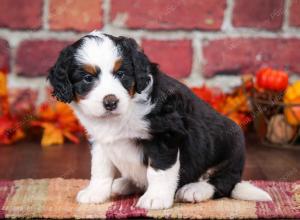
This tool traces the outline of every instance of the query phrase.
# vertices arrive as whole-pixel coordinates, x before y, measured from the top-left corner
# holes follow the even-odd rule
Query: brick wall
[[[12,87],[24,87],[28,86],[42,90],[45,86],[45,77],[47,70],[53,63],[61,49],[70,42],[95,29],[99,29],[114,35],[123,35],[133,37],[140,43],[152,60],[158,62],[163,70],[176,78],[185,80],[189,84],[201,84],[204,80],[210,84],[217,84],[227,88],[232,83],[238,82],[235,75],[254,70],[265,64],[280,68],[285,68],[296,75],[300,73],[300,0],[29,0],[1,0],[0,11],[0,67],[7,67],[10,71],[9,82]]]

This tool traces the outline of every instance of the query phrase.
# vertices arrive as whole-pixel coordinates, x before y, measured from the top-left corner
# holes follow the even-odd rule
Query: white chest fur
[[[139,187],[143,188],[147,187],[146,168],[143,164],[143,152],[141,147],[136,145],[134,140],[138,138],[141,139],[149,138],[149,122],[145,120],[144,116],[150,112],[153,106],[146,103],[141,104],[136,103],[129,109],[127,114],[121,116],[103,119],[90,118],[82,114],[82,112],[75,106],[73,106],[74,110],[90,137],[90,141],[96,145],[102,146],[105,152],[113,164],[118,169],[122,176],[131,179]]]
[[[108,156],[112,162],[119,171],[122,177],[125,177],[132,180],[139,188],[145,189],[147,187],[146,168],[143,163],[143,154],[142,150],[140,146],[136,146],[133,141],[127,140],[122,140],[106,146],[105,150]]]

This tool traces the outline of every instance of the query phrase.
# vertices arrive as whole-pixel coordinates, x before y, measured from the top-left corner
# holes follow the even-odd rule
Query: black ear
[[[73,92],[72,85],[69,79],[69,74],[71,70],[73,61],[73,54],[70,48],[68,47],[64,49],[63,49],[60,54],[54,66],[50,69],[48,77],[48,79],[54,90],[53,91],[52,95],[56,97],[57,99],[58,100],[66,103],[70,103],[73,100],[74,96]]]
[[[127,56],[131,56],[133,67],[135,77],[136,87],[136,93],[140,93],[146,88],[150,81],[150,72],[151,64],[148,58],[139,47],[135,40],[131,38],[120,37],[122,40],[123,48],[124,46],[127,50]]]

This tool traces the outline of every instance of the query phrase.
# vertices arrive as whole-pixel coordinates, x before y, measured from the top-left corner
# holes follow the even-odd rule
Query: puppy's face
[[[95,117],[107,118],[124,114],[129,110],[132,104],[134,96],[139,93],[142,93],[150,82],[150,63],[146,56],[140,51],[135,41],[129,38],[104,35],[98,32],[93,32],[78,41],[64,49],[61,53],[56,63],[51,69],[48,77],[54,89],[53,95],[57,97],[58,100],[69,103],[71,102],[79,108],[85,115]]]

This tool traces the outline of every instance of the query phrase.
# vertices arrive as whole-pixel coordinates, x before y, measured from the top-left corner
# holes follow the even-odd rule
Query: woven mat
[[[300,181],[291,183],[287,182],[275,182],[253,181],[254,184],[269,192],[273,199],[273,202],[258,202],[240,201],[226,198],[194,204],[182,203],[176,203],[173,208],[164,210],[148,210],[136,208],[137,196],[133,196],[121,198],[101,204],[81,205],[75,202],[75,197],[78,191],[87,185],[87,180],[64,179],[58,178],[56,179],[43,179],[37,180],[29,179],[13,181],[0,181],[0,218],[9,217],[14,218],[18,217],[51,218],[118,218],[141,217],[168,218],[218,219],[230,219],[235,218],[239,219],[274,218],[300,218]]]

